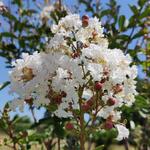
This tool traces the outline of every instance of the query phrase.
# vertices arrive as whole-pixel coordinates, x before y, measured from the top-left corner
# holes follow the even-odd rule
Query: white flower
[[[27,54],[23,54],[22,59],[16,60],[13,64],[14,67],[10,73],[11,85],[11,92],[16,94],[22,101],[15,101],[11,104],[13,111],[18,104],[22,108],[24,100],[29,98],[33,98],[33,105],[37,107],[56,104],[57,108],[53,113],[59,117],[73,117],[73,115],[69,108],[79,110],[79,97],[81,96],[84,100],[88,100],[92,97],[95,97],[96,92],[94,87],[95,81],[99,81],[102,85],[101,94],[104,94],[99,98],[106,106],[99,106],[100,111],[98,112],[98,116],[107,119],[111,116],[113,122],[117,122],[121,117],[121,112],[116,109],[124,105],[131,106],[135,100],[136,90],[136,83],[135,79],[137,75],[137,70],[136,66],[131,66],[132,59],[131,59],[130,55],[126,55],[119,49],[108,49],[108,41],[104,37],[101,22],[96,18],[87,18],[88,22],[87,26],[82,26],[83,20],[81,20],[79,15],[75,14],[70,14],[60,20],[57,25],[52,25],[51,29],[54,34],[54,36],[47,40],[45,52],[36,53],[36,52],[31,55]],[[48,17],[53,8],[48,6],[44,8],[43,12],[40,14],[43,16]],[[115,100],[113,104],[109,106],[108,100],[112,96]],[[79,95],[81,87],[84,87],[82,95]],[[116,125],[116,128],[121,126]],[[121,89],[118,89],[120,85]]]
[[[89,70],[91,75],[92,75],[94,81],[100,81],[103,75],[103,68],[101,64],[91,63],[89,63],[87,67],[87,70]]]
[[[52,38],[47,46],[47,48],[51,50],[51,49],[55,49],[56,50],[57,49],[58,51],[58,49],[63,51],[61,48],[61,45],[65,42],[64,37],[64,35],[60,33],[56,33],[58,34],[55,34],[53,38]],[[60,49],[59,49],[59,48],[60,48]]]
[[[60,20],[58,24],[58,25],[51,26],[53,27],[51,28],[53,33],[60,32],[65,32],[73,30],[76,30],[80,28],[82,24],[80,18],[80,16],[76,14],[72,14],[68,15]]]
[[[128,138],[129,134],[129,130],[124,126],[119,124],[116,124],[115,127],[116,127],[118,131],[118,135],[116,139],[119,141],[124,140],[122,139]]]
[[[40,17],[42,19],[49,19],[50,18],[50,14],[53,10],[54,12],[54,8],[55,9],[53,5],[48,5],[50,6],[45,6],[41,12]]]

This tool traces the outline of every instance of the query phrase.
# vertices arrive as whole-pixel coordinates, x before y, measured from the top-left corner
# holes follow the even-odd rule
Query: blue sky
[[[117,2],[121,5],[120,12],[122,14],[126,15],[126,16],[128,19],[131,14],[131,12],[128,6],[128,4],[133,5],[131,4],[136,4],[137,2],[137,0],[117,0]],[[8,73],[9,69],[6,68],[5,59],[1,57],[0,58],[0,84],[4,82],[9,80],[9,76]],[[7,101],[9,101],[14,98],[8,94],[9,88],[9,87],[5,88],[4,90],[0,91],[0,109],[2,109],[6,102]],[[76,1],[74,0],[64,0],[64,4],[65,2],[69,7],[71,10],[71,5],[76,3]],[[37,118],[41,118],[43,114],[43,110],[41,111],[36,111],[36,113],[35,113],[37,117]],[[31,115],[31,114],[28,110],[28,108],[26,108],[24,113],[19,113],[22,115]],[[103,4],[103,7],[105,7],[105,3],[109,1],[107,0],[102,0]],[[140,68],[139,71],[139,73],[141,77],[143,77],[143,73],[142,75]],[[15,114],[17,113],[13,113],[12,112],[12,117]],[[83,6],[81,5],[80,7],[82,8]],[[19,111],[16,112],[18,113]],[[5,1],[6,3],[6,0]]]

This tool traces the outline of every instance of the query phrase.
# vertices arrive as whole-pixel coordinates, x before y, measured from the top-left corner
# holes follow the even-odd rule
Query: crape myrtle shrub
[[[90,24],[92,24],[91,18],[86,15],[80,17],[81,21],[80,26],[87,30],[86,32],[81,30],[77,33],[68,34],[66,35],[63,30],[59,28],[55,31],[50,27],[53,23],[57,24],[63,24],[63,21],[60,23],[60,19],[70,13],[66,6],[60,1],[50,5],[45,0],[46,7],[42,8],[40,1],[30,1],[24,2],[15,0],[5,4],[4,6],[1,2],[0,8],[1,14],[1,32],[0,36],[1,40],[0,47],[0,55],[6,59],[7,67],[11,67],[10,63],[18,58],[22,58],[22,53],[27,52],[34,55],[23,55],[24,60],[29,58],[26,65],[20,67],[20,71],[14,70],[15,76],[19,77],[18,82],[22,80],[24,84],[35,78],[37,72],[32,69],[37,67],[40,73],[40,68],[43,69],[43,62],[54,56],[44,56],[41,51],[46,51],[46,53],[56,52],[60,52],[72,59],[72,61],[68,60],[71,65],[78,63],[77,60],[82,56],[88,60],[90,64],[86,66],[87,75],[86,78],[88,78],[88,70],[93,77],[92,80],[93,84],[89,83],[88,87],[96,85],[101,86],[97,81],[99,81],[107,77],[102,75],[97,76],[104,68],[104,60],[99,57],[95,51],[101,49],[94,47],[94,44],[99,45],[105,49],[112,49],[117,48],[122,50],[126,54],[130,54],[132,58],[132,65],[137,65],[141,67],[146,74],[147,78],[149,77],[149,33],[148,29],[149,23],[149,15],[150,9],[148,1],[141,0],[135,5],[129,5],[132,12],[132,16],[126,16],[119,13],[120,6],[118,6],[116,1],[110,1],[104,9],[100,2],[95,3],[94,1],[79,1],[80,4],[84,5],[84,14],[88,14],[101,20],[101,21],[104,28],[102,32],[102,27],[97,29],[93,32],[96,27],[94,22],[90,29]],[[3,142],[8,145],[11,140],[14,149],[18,144],[22,147],[30,147],[34,141],[41,143],[48,148],[53,147],[54,143],[52,142],[55,137],[58,138],[57,144],[59,145],[61,139],[68,138],[69,133],[75,131],[76,126],[72,119],[64,118],[63,117],[59,118],[59,114],[64,115],[58,110],[67,108],[59,107],[63,99],[60,99],[58,91],[55,91],[55,97],[50,97],[51,101],[53,100],[53,105],[45,106],[48,111],[44,118],[37,122],[34,115],[35,103],[32,98],[27,98],[23,97],[26,103],[28,104],[33,116],[35,123],[31,123],[28,119],[20,118],[16,116],[12,121],[8,115],[10,108],[6,105],[1,118],[1,126],[5,132],[9,135],[10,139]],[[130,129],[135,128],[135,130],[130,133],[131,138],[128,141],[142,149],[144,147],[148,147],[149,143],[149,105],[148,92],[149,80],[138,79],[137,89],[139,93],[134,104],[129,108],[125,105],[117,109],[120,113],[122,110],[122,119],[119,121]],[[105,128],[106,132],[98,132],[102,130],[92,130],[88,140],[96,142],[98,146],[104,143],[106,148],[117,135],[114,127],[116,119],[99,115],[94,122],[102,123],[101,128]],[[59,86],[58,79],[63,72],[63,77],[69,81],[67,78],[80,78],[77,82],[81,83],[82,78],[81,74],[72,77],[72,74],[68,77],[67,65],[65,65],[59,68],[52,84],[54,89],[61,91],[66,89]],[[79,147],[77,133],[74,133],[67,141],[66,147],[74,147],[77,149]],[[88,113],[97,107],[93,103],[89,109],[86,101],[82,103],[82,109],[84,113]],[[106,97],[103,104],[110,105],[107,101],[112,97],[114,98],[114,95],[110,95],[111,91]],[[123,88],[121,84],[115,83],[115,87],[113,84],[113,93],[119,87]],[[42,91],[36,89],[39,96],[43,96],[46,90]],[[6,82],[0,86],[2,90],[10,82]],[[74,24],[78,23],[78,17],[70,23]],[[84,99],[88,100],[88,96],[93,97],[88,90],[88,94]],[[139,55],[143,55],[147,57],[143,60],[140,59]],[[41,76],[39,73],[39,77],[44,76],[46,80],[48,80],[43,71]],[[88,48],[93,50],[90,55],[87,52]],[[114,99],[111,102],[115,108],[116,103]],[[26,125],[23,129],[20,124],[25,124],[26,121]],[[47,63],[54,63],[53,58]],[[117,78],[122,77],[123,70]],[[36,106],[41,107],[39,104],[36,100]],[[99,64],[103,64],[100,70],[100,66],[95,66]],[[19,101],[20,107],[24,101]],[[78,104],[72,108],[78,109]],[[61,41],[63,48],[59,48]],[[39,56],[42,61],[39,65]],[[77,12],[77,14],[81,9],[79,6]],[[125,139],[124,143],[127,147],[127,142]],[[73,37],[74,34],[76,38],[76,43]],[[64,33],[67,38],[63,39]],[[34,60],[32,63],[32,56],[34,56]],[[58,61],[60,57],[59,55],[55,65]],[[76,67],[74,73],[78,72]],[[75,83],[64,83],[70,85]],[[90,128],[90,120],[89,122],[88,129]],[[47,103],[46,99],[43,103],[43,104]],[[52,116],[54,111],[56,116]],[[32,53],[36,51],[41,53]],[[95,90],[94,87],[95,93],[100,93]],[[18,95],[21,97],[27,95]],[[87,42],[86,36],[89,38]],[[107,50],[103,50],[108,54]],[[101,54],[101,56],[105,56],[105,54]],[[121,59],[119,55],[117,59]],[[19,66],[21,62],[17,62]],[[18,88],[21,92],[25,92]],[[18,89],[14,89],[15,93]],[[60,64],[58,65],[63,65],[64,62]],[[43,98],[35,97],[44,100]],[[44,83],[41,87],[45,86]],[[90,60],[91,58],[96,60]],[[28,91],[24,89],[26,93]],[[18,107],[18,101],[16,104]],[[118,115],[112,115],[116,117]],[[65,131],[67,128],[67,134]],[[57,34],[58,32],[62,34]],[[31,57],[31,62],[29,61]],[[112,65],[114,64],[110,61]]]

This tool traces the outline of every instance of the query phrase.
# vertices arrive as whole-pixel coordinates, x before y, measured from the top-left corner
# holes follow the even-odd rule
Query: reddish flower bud
[[[110,97],[107,102],[108,107],[109,106],[113,106],[116,102],[116,99],[112,97]]]
[[[82,20],[86,20],[85,19],[89,20],[89,17],[87,15],[83,15],[82,18]]]
[[[106,121],[104,125],[104,128],[109,130],[113,128],[113,122],[111,121]]]
[[[74,129],[74,125],[72,123],[68,122],[67,122],[65,126],[66,129],[69,130],[73,130]]]
[[[91,106],[86,103],[85,102],[82,106],[82,110],[85,112],[89,111],[90,107]]]
[[[90,106],[92,106],[94,103],[94,101],[92,97],[91,99],[89,99],[86,103]]]
[[[97,90],[101,90],[103,86],[104,85],[100,82],[96,82],[94,87],[96,91]]]
[[[82,17],[82,25],[83,27],[87,27],[89,24],[89,17],[85,15]]]
[[[57,104],[60,104],[62,101],[62,97],[59,95],[54,98],[54,102]]]

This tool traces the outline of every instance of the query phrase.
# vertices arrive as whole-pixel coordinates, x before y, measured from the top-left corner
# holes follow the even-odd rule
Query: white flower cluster
[[[54,114],[60,117],[73,117],[73,110],[80,109],[79,101],[82,97],[82,102],[83,110],[88,113],[88,111],[95,113],[94,109],[98,103],[98,110],[97,115],[107,121],[114,123],[119,121],[121,112],[117,109],[123,105],[130,106],[135,100],[134,96],[137,94],[135,88],[137,72],[136,66],[132,66],[130,65],[132,61],[130,55],[124,55],[122,51],[118,49],[109,49],[107,39],[104,38],[102,25],[97,18],[90,18],[87,16],[83,16],[81,20],[78,14],[70,14],[59,21],[58,25],[53,25],[51,29],[54,35],[47,44],[47,48],[45,52],[33,53],[33,55],[23,54],[22,58],[13,63],[14,67],[10,73],[11,81],[11,92],[16,93],[19,98],[15,101],[15,100],[10,104],[11,108],[22,107],[24,102],[28,103],[31,99],[34,106],[44,105],[48,107],[55,106]],[[128,137],[128,132],[126,132],[125,136],[119,135],[118,139],[120,140],[124,137]],[[18,104],[17,105],[18,99],[23,102]],[[117,130],[121,127],[116,125]]]

